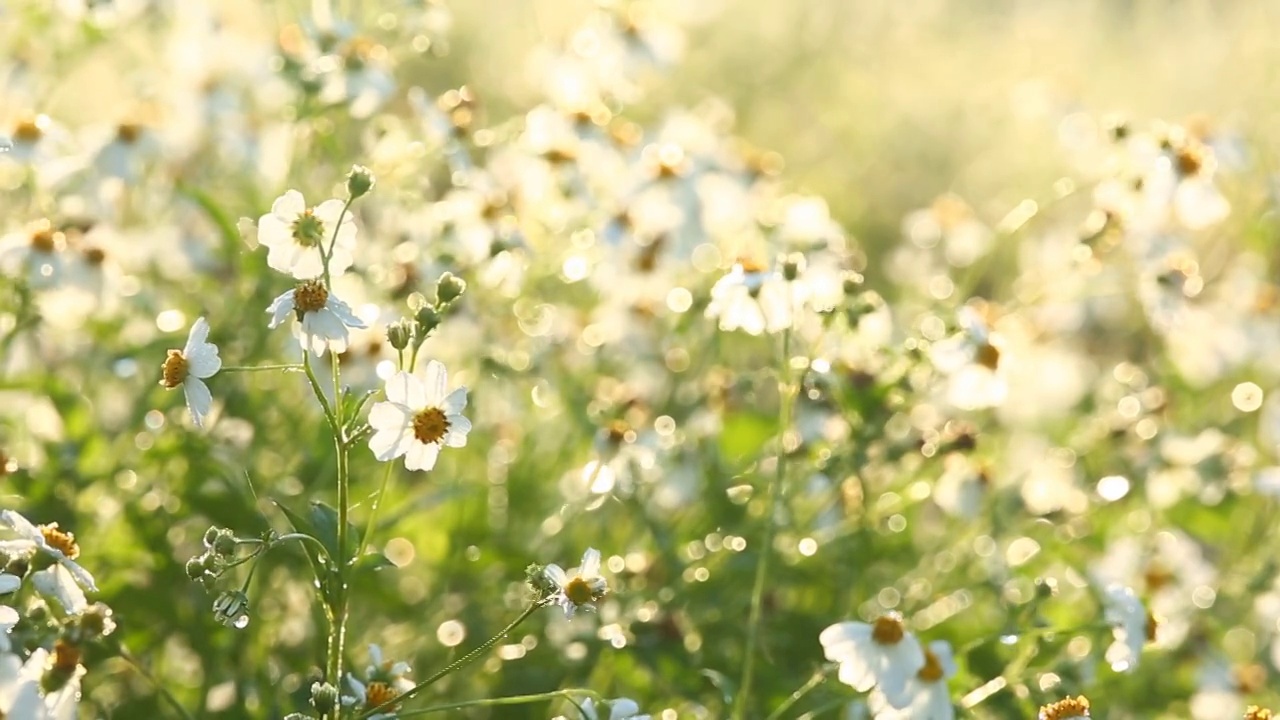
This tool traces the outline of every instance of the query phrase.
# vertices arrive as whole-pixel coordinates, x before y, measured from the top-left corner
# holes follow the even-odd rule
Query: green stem
[[[361,720],[381,711],[390,709],[394,705],[410,699],[442,678],[473,662],[506,637],[518,626],[530,617],[533,613],[547,605],[547,600],[541,599],[530,605],[513,621],[491,638],[465,655],[400,695],[376,707],[367,709],[355,719]]]
[[[247,373],[273,371],[295,371],[304,369],[303,364],[273,364],[275,365],[253,366],[224,366],[218,371],[221,373]]]
[[[818,671],[802,686],[791,694],[786,701],[785,701],[766,717],[766,720],[777,720],[782,717],[784,713],[792,707],[801,699],[825,680],[827,673],[823,671]]]
[[[371,534],[374,530],[382,499],[385,493],[394,464],[394,462],[387,462],[382,481],[378,492],[373,499],[369,517],[366,522],[365,530],[361,537],[358,550],[356,557],[362,556],[367,545]]]
[[[791,332],[789,328],[783,330],[779,385],[778,440],[775,478],[766,484],[766,503],[767,513],[764,538],[759,549],[756,571],[752,592],[743,670],[739,690],[735,697],[732,716],[736,720],[744,720],[749,703],[753,680],[756,650],[759,641],[764,591],[767,579],[769,560],[776,532],[776,518],[781,500],[785,498],[786,458],[785,438],[790,421],[792,398],[792,391],[790,375],[790,350]]]
[[[333,602],[334,606],[328,649],[328,676],[336,688],[341,682],[347,618],[348,585],[349,513],[350,504],[349,493],[349,447],[343,435],[343,407],[340,380],[340,362],[336,353],[330,351],[334,400],[334,416],[333,433],[335,450],[337,458],[338,510],[338,558],[334,558],[338,580],[338,586]]]
[[[187,711],[170,691],[166,688],[127,651],[121,646],[120,651],[120,657],[152,685],[163,699],[175,710],[177,715],[185,720],[194,720],[193,716]]]
[[[334,227],[327,254],[322,241],[320,245],[324,269],[324,279],[326,287],[332,290],[331,275],[329,266],[336,243],[338,231],[355,198],[348,198],[345,203]]]
[[[335,414],[321,388],[310,362],[310,352],[309,348],[303,348],[303,368],[313,391],[321,406],[327,420],[335,436],[339,431],[340,426],[337,421]]]
[[[567,689],[535,694],[473,700],[434,706],[399,713],[398,717],[403,718],[419,716],[472,707],[499,706],[523,704],[554,700],[558,698],[567,698],[572,699],[576,695],[590,697],[598,702],[601,698],[594,692],[581,689]]]

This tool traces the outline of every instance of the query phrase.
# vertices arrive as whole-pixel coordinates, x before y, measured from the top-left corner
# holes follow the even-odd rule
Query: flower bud
[[[541,599],[549,596],[556,592],[557,588],[556,584],[546,576],[546,570],[545,566],[533,562],[526,569],[526,582],[529,586]]]
[[[865,278],[859,273],[851,271],[844,274],[842,278],[842,288],[845,295],[850,296],[856,295],[861,291]]]
[[[291,713],[285,716],[284,715],[284,720],[316,720],[313,716],[302,713]]]
[[[213,526],[206,530],[203,537],[203,543],[206,548],[212,548],[215,542],[221,533],[221,529],[215,526]]]
[[[413,326],[412,321],[402,319],[389,324],[387,331],[387,336],[389,344],[396,350],[403,350],[408,347],[413,338]]]
[[[224,531],[215,541],[213,547],[213,551],[220,556],[228,557],[233,555],[237,545],[237,541],[233,533],[229,531]]]
[[[83,641],[92,641],[108,636],[116,629],[116,625],[111,608],[104,603],[98,602],[87,607],[74,621],[79,630],[78,638]]]
[[[349,196],[353,200],[363,196],[372,190],[376,181],[373,175],[369,169],[360,165],[354,165],[348,175],[346,186]]]
[[[189,579],[196,580],[200,578],[206,571],[206,555],[201,555],[188,560],[185,565],[185,571]]]
[[[445,272],[437,281],[436,292],[437,303],[441,305],[449,304],[464,294],[466,289],[466,282],[449,272]]]
[[[781,265],[783,278],[788,282],[795,281],[803,270],[805,266],[805,259],[803,255],[799,253],[792,253],[783,258]]]
[[[426,304],[419,309],[415,316],[418,332],[414,335],[421,340],[424,339],[440,325],[442,319],[442,315],[434,305]]]
[[[224,591],[215,600],[212,607],[216,620],[225,626],[243,629],[249,622],[247,595],[240,591]]]
[[[314,682],[311,687],[311,695],[310,702],[313,708],[323,715],[331,713],[333,709],[337,707],[339,699],[339,692],[334,686],[326,682]]]

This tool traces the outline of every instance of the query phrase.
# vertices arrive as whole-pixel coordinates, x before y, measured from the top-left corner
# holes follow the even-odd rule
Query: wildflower
[[[925,663],[907,685],[906,692],[909,702],[903,709],[895,709],[877,692],[873,692],[872,699],[873,707],[877,707],[876,720],[953,720],[955,712],[947,686],[948,680],[956,674],[957,670],[949,643],[942,641],[933,641],[924,649]]]
[[[595,610],[594,603],[604,597],[608,591],[607,581],[600,575],[600,552],[589,547],[583,556],[580,568],[568,573],[556,564],[550,564],[545,569],[545,575],[556,587],[551,599],[564,609],[566,617],[572,618],[578,608]]]
[[[1275,714],[1269,709],[1258,707],[1260,706],[1252,705],[1246,709],[1243,720],[1274,720]]]
[[[199,317],[191,328],[183,350],[170,349],[162,368],[162,377],[160,384],[169,390],[182,385],[186,403],[196,427],[202,427],[205,416],[211,411],[212,396],[204,380],[217,373],[222,365],[217,346],[207,341],[209,326],[205,318]]]
[[[298,322],[294,327],[294,333],[304,350],[309,349],[316,356],[322,355],[326,348],[339,353],[346,349],[349,337],[348,328],[364,329],[366,324],[357,317],[346,303],[329,291],[321,280],[309,279],[277,297],[266,311],[273,316],[269,323],[270,328],[278,327],[292,312]]]
[[[1082,695],[1074,698],[1068,696],[1062,700],[1041,707],[1038,716],[1038,720],[1087,720],[1091,717],[1089,711],[1090,705],[1089,700]]]
[[[891,707],[901,710],[910,705],[912,699],[908,691],[908,683],[926,666],[926,656],[917,639],[906,630],[899,615],[889,614],[880,617],[872,624],[857,622],[844,622],[835,624],[822,631],[819,638],[827,658],[840,664],[838,679],[863,693],[877,686]]]
[[[27,284],[34,289],[48,289],[58,285],[63,276],[66,263],[64,259],[65,235],[54,228],[48,220],[38,220],[23,230],[5,235],[0,241],[0,270],[7,274],[25,272]]]
[[[1144,645],[1150,640],[1154,640],[1157,623],[1156,619],[1150,615],[1131,589],[1121,585],[1110,585],[1105,592],[1105,616],[1108,622],[1112,624],[1115,640],[1106,653],[1106,657],[1112,668],[1118,672],[1124,672],[1135,668]]]
[[[21,585],[21,578],[6,572],[0,572],[0,595],[8,594],[17,590]]]
[[[401,681],[410,672],[411,668],[408,663],[403,661],[395,662],[385,658],[379,645],[370,643],[369,648],[370,663],[366,669],[366,677],[373,679],[379,679],[393,683]]]
[[[342,274],[353,264],[356,229],[353,216],[344,212],[345,204],[342,200],[330,199],[313,208],[306,207],[303,195],[295,190],[289,190],[274,202],[270,213],[261,216],[258,223],[258,242],[268,248],[267,263],[271,268],[300,280],[314,279],[324,274],[326,255],[330,278]]]
[[[711,300],[706,310],[706,318],[719,318],[719,328],[725,332],[740,329],[752,335],[759,335],[765,332],[775,333],[791,326],[793,312],[792,283],[785,282],[781,275],[749,262],[740,262],[735,264],[729,273],[716,282],[711,291]]]
[[[409,670],[409,666],[402,662],[392,663],[384,659],[379,645],[369,645],[371,663],[366,670],[366,682],[362,682],[349,672],[345,678],[353,694],[341,696],[341,705],[368,710],[381,707],[383,711],[369,716],[369,720],[389,720],[395,717],[396,704],[391,702],[412,688],[414,684],[404,676]]]
[[[635,701],[627,698],[620,698],[602,703],[598,709],[592,699],[587,698],[582,701],[580,707],[584,720],[601,720],[599,711],[608,710],[607,720],[650,720],[651,716],[647,714],[640,714],[639,707]]]
[[[43,648],[37,648],[24,663],[17,655],[9,654],[0,655],[0,714],[8,718],[38,720],[60,720],[77,716],[77,707],[80,696],[80,679],[85,671],[79,660],[78,652],[73,659],[67,654],[51,653]],[[54,688],[46,687],[42,695],[42,685],[48,682],[58,672],[60,684]]]
[[[11,607],[0,605],[0,652],[7,653],[11,651],[11,642],[9,636],[13,628],[19,623],[21,619],[16,610]]]
[[[69,614],[79,613],[88,605],[82,590],[98,592],[93,576],[75,561],[80,551],[73,535],[59,529],[57,523],[37,526],[15,511],[5,510],[0,512],[0,524],[10,529],[18,538],[0,541],[0,552],[10,556],[27,555],[38,555],[53,562],[32,574],[31,579],[36,589],[41,593],[56,598]]]
[[[404,455],[407,470],[431,470],[435,464],[442,446],[464,447],[472,423],[461,414],[466,405],[466,387],[460,387],[447,393],[447,370],[442,363],[433,360],[427,363],[424,380],[402,370],[387,381],[385,389],[387,400],[374,404],[369,415],[369,424],[375,431],[368,444],[378,460],[387,461]]]

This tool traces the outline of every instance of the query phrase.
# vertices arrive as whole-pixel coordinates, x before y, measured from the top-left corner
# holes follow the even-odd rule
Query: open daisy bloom
[[[204,418],[211,410],[212,396],[204,380],[217,373],[222,365],[216,345],[208,342],[209,325],[202,316],[192,326],[186,344],[182,350],[169,350],[168,355],[162,366],[162,377],[160,384],[169,390],[182,385],[187,405],[196,427],[202,427]]]
[[[375,431],[368,444],[379,461],[388,461],[404,455],[406,468],[410,470],[428,470],[433,469],[442,446],[463,447],[472,423],[461,414],[466,405],[466,387],[459,387],[451,392],[447,392],[447,371],[442,363],[432,360],[426,365],[425,379],[401,370],[388,380],[385,387],[387,400],[374,404],[369,415],[369,424]]]
[[[819,638],[827,658],[840,664],[838,679],[862,693],[876,686],[891,706],[898,709],[906,708],[913,702],[908,683],[926,666],[926,656],[917,639],[904,628],[900,615],[890,614],[879,617],[874,623],[850,622],[837,623],[823,630]]]
[[[281,324],[292,314],[297,321],[293,330],[303,348],[318,357],[327,349],[340,353],[346,350],[349,338],[349,328],[364,329],[366,324],[357,317],[349,306],[330,291],[321,280],[312,279],[301,282],[293,289],[278,296],[266,310],[272,317],[267,326],[273,329]]]
[[[29,555],[36,570],[30,577],[38,592],[57,599],[67,612],[72,614],[80,612],[88,605],[83,591],[98,592],[93,576],[74,560],[80,553],[73,534],[58,529],[57,523],[36,526],[15,510],[0,511],[0,525],[8,528],[17,537],[0,541],[0,551],[11,557]]]
[[[650,720],[651,716],[647,714],[641,714],[637,703],[629,698],[621,698],[601,703],[599,709],[591,698],[587,698],[582,701],[581,708],[584,720]],[[608,710],[608,717],[602,717],[599,713],[604,710]]]
[[[588,610],[595,610],[594,603],[604,597],[608,592],[607,582],[600,574],[601,556],[598,550],[589,547],[582,557],[581,566],[570,573],[555,564],[548,565],[545,569],[546,578],[557,588],[551,599],[564,609],[566,617],[572,618],[579,607]]]
[[[396,717],[395,711],[399,705],[391,703],[412,688],[414,683],[404,676],[411,670],[406,662],[394,662],[384,658],[381,647],[372,643],[369,647],[370,664],[366,669],[365,678],[363,682],[348,672],[346,677],[347,683],[351,689],[351,694],[342,696],[341,701],[343,705],[365,711],[383,707],[383,711],[369,716],[369,720],[384,720]]]
[[[330,254],[328,268],[331,278],[340,275],[353,264],[356,229],[353,216],[349,213],[343,214],[345,203],[337,199],[330,199],[313,208],[307,207],[303,195],[295,190],[289,190],[274,202],[270,213],[262,215],[258,223],[258,239],[260,244],[268,248],[267,263],[271,268],[302,280],[320,277],[325,271],[323,254]]]

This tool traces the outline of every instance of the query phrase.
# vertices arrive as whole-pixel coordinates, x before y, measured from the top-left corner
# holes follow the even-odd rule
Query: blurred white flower
[[[567,572],[558,565],[552,563],[545,568],[545,577],[558,588],[552,596],[552,600],[564,609],[566,617],[572,618],[578,609],[595,610],[594,603],[605,596],[608,592],[607,580],[600,575],[601,557],[600,552],[590,547],[584,554],[579,568]]]
[[[739,262],[734,265],[730,272],[717,281],[711,291],[711,300],[705,312],[707,318],[718,318],[721,331],[742,330],[752,335],[781,332],[792,325],[795,304],[798,299],[793,292],[794,283],[786,282],[780,274],[748,262]]]
[[[313,208],[307,207],[303,195],[295,190],[289,190],[274,202],[270,213],[261,216],[258,222],[258,242],[268,248],[267,264],[273,269],[301,280],[318,278],[324,274],[324,255],[328,255],[328,269],[331,278],[342,274],[353,264],[357,229],[351,212],[344,213],[345,203],[338,199],[330,199]]]
[[[98,592],[93,576],[75,561],[80,551],[73,534],[60,530],[57,523],[36,526],[15,510],[0,511],[0,525],[9,529],[17,538],[0,540],[0,552],[13,556],[42,556],[52,563],[37,562],[39,569],[31,575],[32,584],[40,593],[58,600],[68,614],[80,613],[88,605],[83,590]]]
[[[212,396],[204,380],[215,374],[221,369],[222,363],[217,346],[207,341],[210,328],[205,318],[199,317],[191,327],[187,341],[182,350],[171,349],[162,367],[162,377],[160,384],[169,390],[182,385],[186,402],[195,426],[201,427],[212,406]]]
[[[406,469],[427,471],[433,468],[443,446],[463,447],[473,425],[462,413],[467,401],[467,389],[461,386],[450,393],[447,389],[447,371],[443,363],[433,360],[427,363],[424,378],[402,371],[390,378],[385,387],[387,400],[375,404],[370,410],[369,423],[375,432],[368,443],[377,460],[386,462],[405,455]]]
[[[851,621],[834,624],[823,630],[819,637],[827,659],[839,663],[838,679],[861,693],[878,687],[890,706],[897,709],[907,708],[913,700],[908,687],[911,680],[926,666],[925,652],[915,637],[906,630],[899,615],[889,614],[880,617],[872,624]]]
[[[341,695],[341,705],[366,711],[392,703],[379,712],[368,716],[367,720],[394,720],[397,716],[395,711],[398,707],[393,701],[405,692],[413,687],[413,683],[405,678],[401,678],[391,681],[370,678],[368,682],[362,682],[349,672],[345,677],[352,693]]]
[[[365,329],[365,324],[346,303],[329,291],[321,281],[313,279],[301,282],[294,288],[278,296],[266,310],[272,317],[268,325],[271,329],[277,327],[292,314],[297,322],[293,325],[293,332],[304,350],[309,350],[316,356],[322,355],[326,349],[340,353],[346,349],[349,337],[349,328]]]
[[[65,262],[63,251],[65,247],[65,237],[63,233],[56,231],[48,220],[40,220],[30,224],[22,230],[9,233],[0,239],[0,272],[10,275],[25,273],[27,285],[35,289],[49,289],[57,286],[64,274]]]
[[[410,665],[403,661],[393,661],[384,657],[383,651],[379,645],[371,643],[368,647],[370,664],[366,668],[366,677],[372,680],[381,680],[393,683],[405,680],[405,676],[411,671]]]
[[[11,607],[0,605],[0,653],[8,653],[11,649],[11,642],[9,636],[13,628],[17,625],[21,618],[15,609]]]
[[[948,680],[956,674],[957,669],[949,642],[938,640],[930,643],[924,650],[925,664],[907,683],[906,694],[910,702],[901,709],[893,707],[879,690],[872,690],[871,703],[876,712],[874,720],[954,720],[955,712],[947,686]]]
[[[651,716],[647,714],[641,714],[637,702],[627,698],[620,698],[605,702],[600,709],[608,708],[609,714],[606,719],[600,717],[594,702],[591,698],[586,698],[581,702],[580,707],[584,720],[650,720]]]
[[[1110,585],[1105,589],[1104,602],[1106,621],[1113,625],[1114,642],[1107,650],[1105,656],[1112,668],[1118,672],[1127,672],[1136,668],[1143,648],[1147,642],[1155,639],[1157,623],[1131,588],[1121,585]]]

